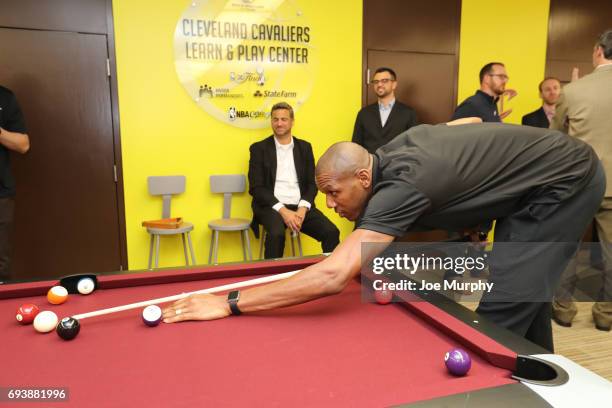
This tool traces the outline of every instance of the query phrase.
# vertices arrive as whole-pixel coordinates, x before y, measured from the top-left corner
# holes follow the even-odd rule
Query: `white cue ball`
[[[161,322],[162,318],[162,311],[160,307],[156,305],[148,305],[142,312],[142,316],[144,323],[148,326],[152,327],[157,326]]]
[[[44,333],[50,332],[54,330],[58,323],[58,317],[54,312],[50,311],[41,311],[35,318],[33,324],[34,328],[37,332]]]
[[[84,278],[80,280],[79,281],[77,285],[77,290],[80,294],[85,295],[92,293],[95,287],[94,281],[90,278]]]

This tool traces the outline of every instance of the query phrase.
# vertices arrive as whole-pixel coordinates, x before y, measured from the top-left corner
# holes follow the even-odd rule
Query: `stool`
[[[231,217],[231,210],[232,194],[237,193],[243,193],[246,189],[246,177],[242,174],[237,174],[233,175],[210,175],[210,184],[211,192],[223,194],[223,213],[222,218],[210,221],[208,225],[212,232],[208,264],[217,263],[218,258],[219,236],[219,232],[240,232],[241,236],[244,261],[252,260],[249,235],[248,230],[249,230],[251,221],[246,219]]]
[[[297,242],[298,251],[301,258],[303,255],[300,236],[302,234],[299,232],[292,231],[289,229],[286,230],[291,232],[290,240],[291,244],[292,256],[294,257],[296,256],[294,240]],[[264,247],[265,239],[267,235],[267,231],[262,227],[263,232],[262,233],[260,243],[260,249],[259,258],[263,260],[264,251]]]
[[[182,174],[178,176],[149,176],[147,180],[149,194],[157,196],[162,196],[162,218],[169,218],[171,211],[171,200],[173,195],[181,194],[185,191],[186,179]],[[187,243],[188,243],[193,265],[197,264],[191,240],[190,233],[195,227],[192,223],[185,222],[177,228],[168,229],[147,227],[147,232],[151,235],[149,256],[148,269],[152,268],[153,255],[155,254],[155,268],[158,268],[159,262],[159,257],[160,235],[181,235],[182,239],[186,265],[189,266],[189,258],[187,250]]]

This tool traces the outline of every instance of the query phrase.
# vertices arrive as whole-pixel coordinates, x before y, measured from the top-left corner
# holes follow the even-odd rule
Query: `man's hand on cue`
[[[231,313],[229,306],[225,297],[208,294],[195,294],[179,300],[175,302],[171,305],[163,309],[163,321],[166,323],[172,323],[190,320],[213,320],[228,317]]]

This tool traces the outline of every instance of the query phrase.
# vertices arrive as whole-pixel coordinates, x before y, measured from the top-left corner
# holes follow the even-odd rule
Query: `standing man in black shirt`
[[[11,172],[9,158],[11,150],[24,154],[29,150],[29,138],[26,131],[24,118],[14,94],[7,88],[0,86],[0,282],[10,279],[11,234],[14,212],[15,183]]]
[[[478,117],[484,122],[501,122],[501,118],[498,112],[497,103],[499,99],[506,91],[506,84],[509,79],[504,64],[499,62],[491,62],[482,67],[479,74],[480,84],[480,89],[472,96],[463,101],[456,109],[452,118],[454,120],[462,118],[474,117]],[[515,96],[516,92],[512,90],[511,97]],[[509,114],[511,110],[504,112],[505,115]]]
[[[397,86],[397,75],[391,68],[381,67],[376,70],[371,82],[378,99],[377,103],[369,105],[361,109],[356,118],[352,141],[364,147],[368,152],[373,153],[381,146],[387,143],[399,134],[418,124],[416,114],[414,110],[395,99],[395,90]]]
[[[543,102],[542,106],[538,109],[522,117],[522,124],[524,125],[543,128],[548,128],[552,119],[555,114],[555,105],[557,102],[561,93],[561,83],[556,77],[546,77],[539,85],[540,97]]]
[[[605,177],[602,166],[591,147],[558,131],[503,124],[469,124],[457,126],[417,126],[403,133],[372,155],[355,143],[343,142],[331,146],[316,165],[317,186],[326,196],[326,204],[342,217],[356,221],[356,229],[324,260],[287,279],[244,291],[237,306],[244,312],[271,309],[301,303],[340,292],[361,270],[363,243],[389,243],[414,228],[450,229],[462,230],[497,218],[496,242],[529,243],[531,250],[524,251],[525,244],[510,256],[497,258],[495,245],[490,260],[493,290],[484,296],[478,312],[492,321],[521,335],[548,349],[553,349],[550,319],[553,290],[571,254],[566,245],[554,245],[562,241],[576,249],[585,227],[599,207],[605,188]],[[165,322],[195,319],[206,320],[221,318],[231,314],[225,298],[208,295],[197,295],[178,302],[164,310]],[[183,312],[175,315],[177,307]]]

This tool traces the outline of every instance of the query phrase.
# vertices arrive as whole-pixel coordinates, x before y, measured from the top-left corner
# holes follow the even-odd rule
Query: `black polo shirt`
[[[497,111],[497,105],[496,105],[498,98],[495,98],[479,90],[475,94],[462,102],[456,109],[451,120],[470,117],[477,117],[481,118],[483,122],[502,122]]]
[[[373,168],[373,192],[357,224],[357,228],[371,230],[394,236],[403,236],[408,230],[431,229],[461,230],[510,215],[526,200],[532,203],[557,203],[573,195],[587,185],[595,173],[598,160],[591,147],[558,131],[505,124],[473,124],[461,126],[429,125],[417,126],[401,134],[375,152]]]
[[[0,86],[0,127],[5,130],[13,132],[27,133],[24,118],[14,94],[7,88]],[[15,195],[15,184],[10,167],[9,151],[5,146],[0,144],[0,198],[11,197]]]

